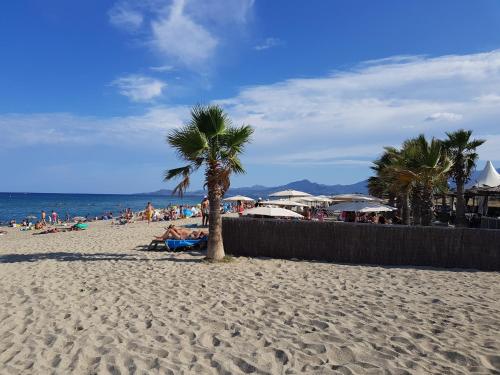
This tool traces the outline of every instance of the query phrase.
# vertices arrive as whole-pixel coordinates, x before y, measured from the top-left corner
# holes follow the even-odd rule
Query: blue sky
[[[406,138],[423,133],[441,138],[445,132],[463,127],[473,129],[477,136],[489,139],[480,150],[480,167],[489,159],[500,166],[500,2],[493,0],[392,1],[256,0],[177,0],[113,1],[24,0],[3,2],[0,8],[0,129],[2,169],[0,191],[131,193],[173,187],[162,181],[163,170],[181,165],[163,141],[168,131],[182,124],[189,117],[189,108],[196,103],[219,103],[227,109],[235,123],[249,123],[256,128],[255,137],[243,159],[248,174],[233,178],[233,186],[276,185],[304,178],[327,184],[356,182],[370,175],[369,165],[384,145],[398,145]],[[193,189],[201,188],[201,174],[193,179]]]

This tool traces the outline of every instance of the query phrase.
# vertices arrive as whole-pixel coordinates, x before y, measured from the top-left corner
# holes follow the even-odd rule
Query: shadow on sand
[[[167,261],[183,263],[199,263],[203,262],[203,259],[198,257],[204,255],[202,252],[196,252],[182,253],[191,255],[193,258],[181,258],[169,253],[168,253],[166,258],[147,258],[129,253],[88,253],[66,252],[49,252],[45,253],[15,254],[0,254],[0,264],[34,262],[48,260],[52,260],[64,262],[69,262],[80,261],[84,262],[103,261],[133,261],[137,262],[146,261],[152,262],[163,261]]]

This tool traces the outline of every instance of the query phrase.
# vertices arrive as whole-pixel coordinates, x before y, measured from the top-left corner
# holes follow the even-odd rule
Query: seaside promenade
[[[57,233],[37,236],[11,228],[0,239],[0,374],[48,373],[63,374],[176,374],[183,373],[270,374],[317,373],[340,374],[468,374],[472,373],[491,374],[500,372],[500,341],[497,334],[500,323],[500,277],[499,273],[432,269],[346,265],[316,262],[239,257],[226,264],[206,264],[201,253],[140,252],[155,235],[162,234],[165,223],[135,223],[123,226],[112,225],[108,222],[93,222],[87,231]]]

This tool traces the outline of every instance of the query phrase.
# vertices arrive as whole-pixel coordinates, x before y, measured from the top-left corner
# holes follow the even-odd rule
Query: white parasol
[[[297,213],[290,210],[285,209],[276,207],[257,207],[251,209],[245,210],[242,215],[245,216],[258,216],[275,217],[280,218],[278,217],[289,218],[303,218],[303,216]]]
[[[235,202],[239,201],[246,202],[251,202],[256,201],[253,199],[245,196],[239,195],[235,196],[229,197],[228,198],[224,198],[223,201],[230,202]]]
[[[396,208],[382,204],[377,202],[363,201],[353,201],[351,202],[343,202],[331,205],[327,209],[328,211],[333,212],[341,212],[345,211],[348,212],[388,212],[396,210]]]

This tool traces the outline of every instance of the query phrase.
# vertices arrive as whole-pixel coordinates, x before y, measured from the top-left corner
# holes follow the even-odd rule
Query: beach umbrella
[[[342,212],[344,211],[349,212],[360,212],[364,213],[371,212],[388,212],[396,210],[396,208],[382,204],[377,202],[365,201],[352,201],[348,202],[343,202],[331,205],[327,209],[328,211],[333,212]]]
[[[380,202],[383,200],[381,199],[370,195],[358,194],[338,194],[340,195],[335,195],[331,197],[332,202],[333,201],[365,201]]]
[[[295,190],[285,190],[277,192],[276,192],[269,195],[271,197],[289,198],[294,197],[304,197],[311,196],[311,194]]]
[[[253,199],[245,196],[239,195],[235,196],[229,197],[228,198],[224,198],[223,201],[230,202],[235,202],[239,201],[244,202],[252,202],[255,200]]]
[[[266,201],[262,201],[261,200],[260,205],[271,205],[280,206],[287,207],[285,206],[294,207],[304,207],[308,205],[306,205],[295,201],[289,200],[270,200]]]
[[[280,218],[278,217],[289,218],[303,218],[303,216],[297,213],[290,210],[285,209],[276,207],[257,207],[251,209],[245,210],[242,215],[245,216],[258,216],[273,217]]]
[[[321,203],[326,202],[332,202],[332,199],[326,197],[318,196],[309,196],[305,197],[293,197],[289,199],[293,201],[304,202],[317,202]]]

